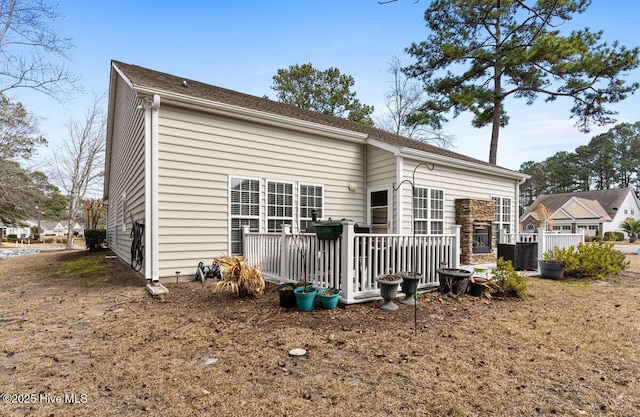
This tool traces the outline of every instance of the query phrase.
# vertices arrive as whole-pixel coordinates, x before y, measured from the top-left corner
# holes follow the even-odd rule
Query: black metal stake
[[[415,221],[414,219],[415,215],[414,211],[415,199],[415,176],[417,169],[421,166],[425,166],[429,171],[433,171],[435,167],[432,163],[430,166],[426,163],[420,163],[415,167],[413,171],[411,180],[404,180],[398,184],[399,185],[393,189],[396,191],[401,187],[403,183],[407,182],[411,185],[412,191],[411,217],[412,239],[412,265],[413,273],[417,275],[419,273],[415,270],[416,256],[415,233]],[[414,307],[414,335],[417,336],[417,285],[415,294],[412,294],[415,300]]]

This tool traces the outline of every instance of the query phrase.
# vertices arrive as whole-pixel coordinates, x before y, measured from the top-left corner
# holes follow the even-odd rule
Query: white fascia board
[[[367,140],[367,144],[371,145],[394,154],[394,156],[401,156],[401,152],[399,147],[374,139],[370,137]]]
[[[400,151],[402,155],[416,159],[419,159],[424,161],[458,168],[462,167],[471,171],[494,174],[500,176],[520,180],[525,180],[531,178],[530,175],[521,173],[496,166],[484,165],[479,164],[469,161],[454,158],[405,147],[401,147]]]
[[[263,123],[274,126],[327,136],[337,139],[360,143],[364,143],[368,135],[363,133],[355,132],[350,130],[338,128],[317,123],[305,121],[294,118],[242,107],[227,104],[180,94],[158,90],[141,86],[136,86],[135,91],[140,94],[152,96],[156,94],[160,95],[163,103],[176,105],[202,111],[209,111],[237,118],[254,121],[258,120]]]
[[[106,141],[105,148],[105,170],[103,192],[103,200],[107,200],[109,198],[110,186],[110,175],[111,155],[113,128],[113,114],[115,106],[115,93],[118,79],[125,81],[128,85],[133,87],[128,79],[113,62],[111,66],[110,76],[107,114],[108,118],[107,123]]]

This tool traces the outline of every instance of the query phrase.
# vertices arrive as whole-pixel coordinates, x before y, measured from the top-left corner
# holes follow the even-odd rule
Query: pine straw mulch
[[[530,279],[529,297],[523,300],[488,300],[466,296],[459,300],[444,298],[438,293],[423,294],[419,299],[417,337],[414,333],[414,308],[404,305],[395,313],[377,309],[382,301],[305,313],[279,308],[275,286],[268,283],[266,293],[254,300],[239,300],[224,294],[211,294],[210,285],[193,282],[167,285],[171,293],[161,298],[152,298],[127,265],[98,253],[60,251],[0,260],[0,393],[36,395],[35,404],[0,404],[0,416],[112,416],[135,415],[164,416],[286,416],[311,415],[362,416],[640,416],[640,368],[639,273],[628,272],[610,282]],[[288,356],[289,349],[306,348],[306,357]],[[64,404],[64,395],[76,394],[77,404]],[[629,255],[635,271],[640,271],[637,255]],[[59,396],[63,403],[46,403]]]

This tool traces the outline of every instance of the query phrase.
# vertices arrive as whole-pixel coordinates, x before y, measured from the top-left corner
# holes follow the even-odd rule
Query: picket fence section
[[[541,229],[536,233],[505,233],[501,234],[499,243],[506,244],[529,243],[538,243],[538,259],[542,259],[544,253],[556,247],[561,248],[568,248],[571,246],[577,247],[579,243],[585,243],[585,237],[584,230],[579,233],[563,233],[551,232]]]

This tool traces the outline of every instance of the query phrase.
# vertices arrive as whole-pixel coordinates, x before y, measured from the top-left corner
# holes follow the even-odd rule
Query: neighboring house
[[[142,271],[146,279],[175,278],[177,270],[184,279],[192,276],[199,261],[210,263],[212,258],[227,253],[242,254],[242,226],[249,225],[252,231],[279,232],[283,223],[291,224],[294,232],[305,231],[315,209],[319,219],[352,219],[361,224],[371,225],[375,233],[411,233],[413,219],[417,233],[437,234],[448,233],[455,222],[455,203],[457,199],[477,199],[495,203],[498,229],[515,232],[517,224],[519,185],[529,176],[466,156],[361,124],[132,65],[112,61],[109,94],[104,200],[107,207],[107,236],[110,248],[124,261],[130,262],[133,223],[144,224],[144,259]],[[418,164],[425,164],[415,171],[416,206],[412,217],[411,185],[401,182],[411,179]]]
[[[62,225],[58,222],[53,221],[40,221],[40,226],[42,230],[41,236],[56,236],[56,230],[55,230],[60,225],[61,226]]]
[[[628,188],[567,193],[540,195],[520,217],[521,229],[528,230],[541,228],[551,231],[558,231],[576,233],[584,231],[587,236],[601,236],[605,233],[619,231],[619,225],[627,218],[640,218],[640,206],[636,195],[632,188]],[[546,209],[548,218],[541,214],[540,208],[541,203]]]
[[[0,238],[5,238],[10,235],[14,235],[18,238],[29,238],[31,234],[31,230],[29,226],[28,222],[24,222],[24,225],[10,226],[5,225],[0,221]]]
[[[41,228],[43,229],[42,236],[49,236],[66,237],[68,232],[68,221],[62,221],[52,222],[48,221],[46,222],[41,222]],[[84,236],[84,227],[76,222],[73,227],[73,231],[76,236]]]

